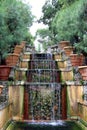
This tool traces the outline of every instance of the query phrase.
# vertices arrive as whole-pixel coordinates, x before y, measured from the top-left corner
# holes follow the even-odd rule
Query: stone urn
[[[22,56],[22,59],[29,59],[27,60],[31,59],[31,53],[29,52],[24,52]]]
[[[14,66],[18,63],[19,59],[19,54],[13,53],[11,54],[9,54],[6,58],[6,65],[13,66]]]
[[[70,59],[72,66],[82,66],[84,63],[85,56],[84,58],[83,54],[70,54]]]
[[[73,47],[71,46],[66,46],[65,48],[64,46],[64,51],[67,56],[70,56],[71,53],[72,55],[73,51]]]
[[[19,45],[16,45],[14,49],[14,53],[19,54],[21,54],[22,50],[23,52],[23,47]]]
[[[78,69],[81,75],[83,80],[87,80],[87,66],[79,66]]]
[[[0,68],[0,80],[4,81],[8,80],[10,72],[12,67],[10,66],[5,65],[1,65]]]
[[[65,49],[63,48],[70,45],[70,42],[68,41],[60,41],[59,43],[59,47],[62,49]]]

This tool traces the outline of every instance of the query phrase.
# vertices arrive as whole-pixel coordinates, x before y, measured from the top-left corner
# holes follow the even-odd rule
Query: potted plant
[[[70,42],[68,41],[60,41],[59,43],[59,47],[62,49],[65,49],[63,48],[70,45]]]
[[[9,44],[3,42],[3,40],[1,40],[0,45],[0,80],[8,80],[9,75],[11,70],[11,66],[6,65],[6,60],[5,60],[7,55],[9,51]]]
[[[71,46],[66,46],[65,48],[64,46],[64,51],[67,56],[70,56],[71,53],[72,55],[73,51],[73,47]]]
[[[19,55],[15,53],[9,53],[6,58],[6,65],[12,66],[16,66],[19,60]]]
[[[83,80],[86,81],[87,81],[87,66],[79,66],[78,69],[81,75]]]
[[[75,47],[77,52],[78,52],[83,54],[85,59],[84,60],[85,65],[87,65],[87,35],[85,31],[84,30],[85,34],[82,35],[82,40],[81,38],[80,42],[74,44]]]
[[[83,54],[76,54],[72,53],[71,55],[70,53],[70,59],[72,66],[82,66],[84,63],[84,58],[85,58]]]

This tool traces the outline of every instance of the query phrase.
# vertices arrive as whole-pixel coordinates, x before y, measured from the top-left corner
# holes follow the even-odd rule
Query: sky
[[[45,3],[46,0],[37,0],[39,1],[35,0],[29,0],[29,2],[32,7],[31,10],[32,8],[32,12],[37,18],[38,19],[41,17],[42,13],[42,7]],[[35,34],[36,30],[39,28],[44,28],[45,26],[41,23],[37,24],[39,23],[34,23],[32,27],[31,28],[31,33],[34,34]]]
[[[29,3],[30,7],[31,5],[31,10],[33,15],[36,16],[37,20],[38,19],[41,17],[42,13],[42,6],[44,5],[47,0],[21,0],[27,3]],[[36,33],[37,29],[46,28],[46,26],[41,23],[33,23],[32,27],[30,29],[31,34],[34,36],[35,36],[35,31]],[[37,51],[37,49],[39,44],[37,38],[34,42],[34,44],[36,48]],[[40,43],[40,45],[42,49],[42,45]]]
[[[23,0],[24,2],[29,3],[30,6],[31,4],[31,10],[33,15],[37,17],[38,20],[41,16],[42,14],[42,6],[45,4],[46,0]],[[37,29],[42,28],[44,28],[46,26],[41,23],[37,24],[39,23],[34,23],[30,30],[31,34],[34,36]]]

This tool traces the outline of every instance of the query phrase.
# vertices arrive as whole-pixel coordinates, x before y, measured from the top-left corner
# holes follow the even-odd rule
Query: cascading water
[[[27,72],[27,82],[25,82],[24,89],[24,119],[23,121],[19,120],[18,121],[12,120],[9,124],[8,122],[8,126],[6,126],[5,130],[82,130],[75,122],[71,121],[64,121],[60,119],[66,119],[66,86],[60,83],[60,72],[56,66],[56,62],[53,59],[51,54],[34,54],[33,53],[32,58],[29,64],[29,69]]]
[[[59,78],[60,71],[58,71],[58,69],[56,65],[56,62],[53,58],[52,54],[32,54],[32,58],[30,62],[30,67],[28,71],[27,72],[27,82],[25,84],[25,101],[23,101],[27,103],[25,103],[24,108],[24,119],[35,120],[57,120],[62,119],[62,112],[61,108],[62,106],[61,99],[62,91],[61,86],[59,82],[60,82],[58,76]],[[27,97],[27,101],[26,102],[26,97]],[[25,108],[28,107],[28,109]]]
[[[61,113],[61,108],[60,103],[61,105],[60,101],[61,103],[60,98],[61,94],[60,87],[61,89],[60,85],[55,83],[56,84],[51,84],[53,83],[49,84],[48,83],[46,84],[47,83],[42,84],[36,83],[38,84],[27,84],[26,87],[25,87],[28,93],[28,101],[29,99],[28,106],[29,120],[56,120],[60,119]]]

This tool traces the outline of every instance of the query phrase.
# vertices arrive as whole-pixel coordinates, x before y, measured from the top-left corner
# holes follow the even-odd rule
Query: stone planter
[[[63,48],[70,45],[70,42],[68,41],[60,41],[59,43],[59,47],[62,49],[65,49]]]
[[[21,45],[16,45],[14,51],[14,53],[19,54],[23,51],[23,47],[19,46]]]
[[[82,66],[84,63],[84,58],[83,54],[77,55],[79,54],[70,54],[70,58],[72,66]]]
[[[29,68],[29,61],[31,60],[27,59],[24,59],[20,61],[19,66],[21,68]]]
[[[79,66],[78,68],[83,80],[87,80],[87,66]]]
[[[71,53],[72,55],[73,51],[73,47],[71,46],[68,46],[64,47],[65,54],[68,56],[70,56]]]
[[[59,69],[63,69],[67,67],[67,60],[62,60],[60,59],[55,61],[57,61],[57,64]]]
[[[2,65],[1,67],[0,65],[0,80],[4,81],[7,80],[8,80],[11,69],[11,67],[6,65]]]
[[[30,59],[31,58],[31,54],[27,52],[26,52],[22,55],[22,59]]]
[[[62,54],[54,54],[54,58],[55,60],[62,59]]]
[[[68,81],[67,83],[66,81],[67,89],[67,101],[68,99],[67,111],[70,117],[71,116],[72,117],[79,116],[79,115],[78,111],[79,113],[78,108],[79,110],[78,102],[82,102],[82,100],[83,90],[84,92],[83,87],[79,82],[77,85],[77,82],[72,82],[74,81],[70,82]]]
[[[25,81],[26,81],[27,77],[26,73],[27,69],[23,68],[16,68],[15,71],[15,80],[22,81],[20,80]]]
[[[64,82],[69,81],[73,81],[74,76],[73,75],[73,70],[71,69],[61,69],[61,81]]]
[[[14,53],[10,54],[6,57],[6,64],[10,66],[14,66],[18,63],[19,57],[19,55]]]

